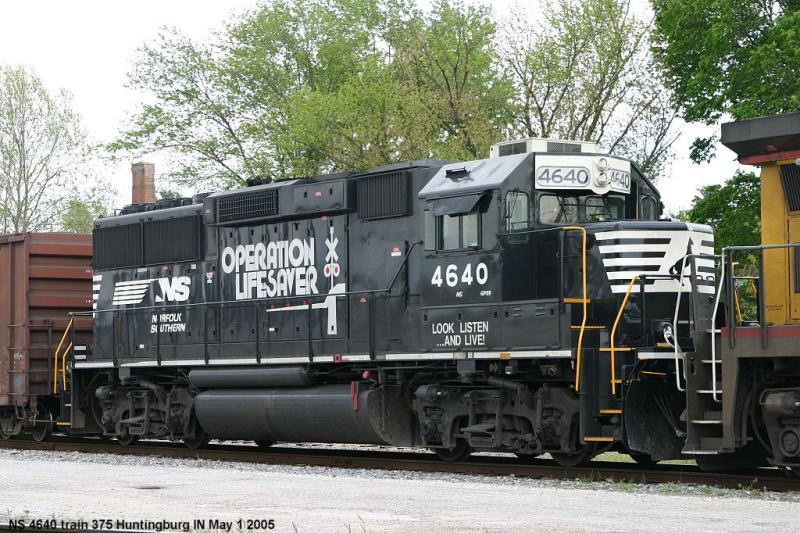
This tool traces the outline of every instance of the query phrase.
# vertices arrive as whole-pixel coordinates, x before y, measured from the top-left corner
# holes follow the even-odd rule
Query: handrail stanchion
[[[261,357],[260,334],[261,325],[260,322],[260,306],[256,301],[255,308],[256,326],[255,331],[256,353],[256,360],[257,364],[261,364]]]
[[[616,395],[616,360],[615,356],[616,352],[615,339],[618,326],[628,301],[633,288],[639,279],[639,275],[634,275],[629,284],[620,306],[610,334],[610,353],[611,375],[611,383],[612,395]]]
[[[712,368],[712,394],[714,401],[719,402],[716,377],[717,362],[716,353],[716,341],[715,336],[717,331],[716,326],[716,318],[720,302],[723,284],[726,284],[725,269],[726,264],[731,258],[730,252],[726,250],[722,255],[720,274],[720,280],[717,291],[711,321],[711,352],[712,358],[711,362]],[[731,331],[733,328],[729,328]]]
[[[580,377],[583,341],[588,313],[587,271],[587,259],[586,255],[587,247],[587,232],[585,228],[580,226],[565,226],[560,228],[564,231],[580,231],[582,235],[582,304],[583,314],[579,334],[576,357],[576,365],[575,370],[576,374],[575,381],[575,389],[577,393],[580,389]],[[563,271],[563,252],[561,258]],[[563,281],[560,285],[563,285]]]
[[[761,327],[761,341],[762,349],[766,349],[768,344],[767,327],[767,322],[765,314],[765,300],[764,302],[766,279],[764,269],[764,248],[762,247],[759,251],[759,259],[758,263],[759,271],[759,296],[758,301],[759,315],[759,319]]]
[[[723,254],[722,277],[726,287],[726,324],[728,327],[728,335],[729,345],[732,349],[735,344],[735,321],[731,320],[731,317],[735,316],[735,281],[733,273],[733,256],[731,250],[725,250]],[[731,274],[725,277],[726,263],[730,268]],[[715,328],[716,322],[712,320],[712,329]],[[718,299],[721,292],[718,292]]]
[[[648,340],[647,338],[646,317],[646,293],[645,289],[646,285],[646,280],[647,276],[643,275],[638,280],[640,291],[640,296],[641,304],[640,302],[641,328],[642,339],[641,341],[642,345],[646,345]]]
[[[58,345],[54,353],[54,365],[53,386],[53,394],[57,394],[58,390],[59,359],[59,353],[66,340],[75,320],[74,316],[69,320],[64,332]]]
[[[673,336],[674,360],[675,368],[676,388],[681,392],[685,391],[680,382],[680,359],[683,354],[678,341],[678,321],[681,298],[683,293],[683,285],[685,274],[685,266],[688,255],[685,255],[682,260],[678,287],[675,310],[673,321]]]
[[[313,362],[314,353],[313,350],[312,323],[312,308],[311,297],[305,301],[307,301],[307,325],[308,347],[308,354],[309,362]]]

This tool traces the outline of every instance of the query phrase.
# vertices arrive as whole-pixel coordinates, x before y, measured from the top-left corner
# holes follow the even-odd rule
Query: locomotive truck
[[[201,197],[175,205],[131,205],[121,214],[94,222],[90,310],[73,313],[49,364],[53,393],[49,399],[29,392],[26,404],[0,408],[0,436],[10,437],[32,427],[44,439],[49,421],[37,406],[46,406],[59,428],[73,435],[112,437],[127,445],[139,438],[180,440],[196,448],[213,439],[245,439],[265,447],[277,442],[337,442],[431,448],[443,460],[464,460],[473,450],[510,452],[526,458],[548,453],[561,465],[580,465],[606,449],[620,451],[643,463],[691,455],[712,468],[733,457],[782,458],[752,435],[752,425],[765,425],[768,405],[753,419],[731,410],[710,377],[726,376],[725,353],[720,351],[721,324],[730,324],[729,301],[717,289],[718,264],[711,227],[663,218],[658,190],[630,161],[601,152],[594,143],[529,139],[493,145],[489,158],[475,161],[418,161],[353,172],[267,183]],[[730,431],[746,433],[733,443],[710,431]],[[77,326],[88,321],[92,326],[91,339]]]

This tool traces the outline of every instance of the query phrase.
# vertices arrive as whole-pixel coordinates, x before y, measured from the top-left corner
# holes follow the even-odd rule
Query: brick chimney
[[[154,168],[154,164],[143,162],[136,162],[131,165],[132,179],[132,204],[152,203],[156,200],[155,195]]]

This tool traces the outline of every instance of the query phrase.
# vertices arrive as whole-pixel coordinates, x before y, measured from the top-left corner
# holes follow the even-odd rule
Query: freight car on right
[[[714,301],[714,330],[695,330],[695,353],[685,354],[688,433],[683,453],[694,455],[701,467],[726,468],[753,466],[767,463],[800,471],[800,112],[723,124],[721,142],[737,154],[741,163],[759,166],[761,170],[761,245],[726,247],[717,258],[721,269],[721,284]]]

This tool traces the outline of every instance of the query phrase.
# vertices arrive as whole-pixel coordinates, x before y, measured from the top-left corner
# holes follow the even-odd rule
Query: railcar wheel
[[[552,452],[550,454],[554,460],[559,466],[567,468],[582,466],[586,464],[591,460],[595,453],[594,449],[587,449],[574,453]]]
[[[190,438],[184,438],[183,441],[188,448],[193,450],[197,450],[205,448],[211,440],[211,436],[204,433]]]
[[[34,441],[39,442],[48,441],[52,434],[53,420],[52,414],[50,412],[45,406],[40,406],[37,415],[37,420],[34,426],[31,430],[31,435]]]
[[[448,462],[460,462],[466,460],[472,452],[472,449],[466,441],[462,439],[458,439],[455,447],[451,449],[437,448],[432,448],[432,449],[439,459]]]
[[[139,436],[129,434],[124,436],[115,438],[118,443],[123,446],[130,446],[134,444],[139,441]]]
[[[258,448],[264,449],[269,448],[275,444],[275,442],[273,441],[260,440],[254,441]]]
[[[1,423],[0,421],[0,440],[8,440],[12,438],[14,436],[13,433],[4,430],[2,421]]]

